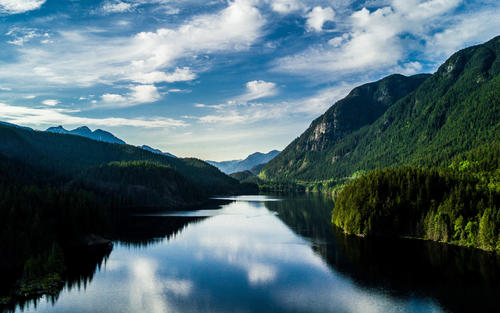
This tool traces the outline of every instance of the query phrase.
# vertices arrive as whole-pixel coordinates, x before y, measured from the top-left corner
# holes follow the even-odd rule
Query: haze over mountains
[[[267,153],[256,152],[250,155],[246,158],[242,160],[234,160],[217,162],[215,161],[205,161],[208,163],[218,168],[223,172],[227,174],[248,170],[254,172],[254,174],[258,174],[263,165],[270,161],[281,152],[277,150],[273,150]]]

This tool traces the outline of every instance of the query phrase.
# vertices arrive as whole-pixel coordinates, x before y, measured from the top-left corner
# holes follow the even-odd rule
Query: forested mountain
[[[238,192],[240,187],[237,181],[223,174],[216,168],[200,160],[191,158],[172,158],[129,145],[112,144],[88,139],[84,137],[28,130],[0,124],[0,154],[11,159],[18,160],[34,167],[46,170],[55,178],[59,180],[70,180],[89,168],[113,162],[147,161],[171,167],[199,188],[209,194]]]
[[[242,183],[248,183],[259,184],[263,183],[261,179],[258,178],[253,172],[246,170],[247,171],[236,172],[229,175]]]
[[[243,160],[234,160],[218,162],[214,161],[205,161],[208,163],[220,169],[223,173],[229,174],[242,171],[251,170],[265,164],[277,156],[281,151],[273,150],[265,154],[258,152],[252,154]]]
[[[106,142],[111,143],[126,144],[124,141],[118,138],[109,132],[99,129],[92,131],[86,126],[79,127],[70,131],[66,130],[63,126],[58,126],[56,127],[51,127],[46,130],[46,132],[56,133],[61,134],[67,134],[80,136],[92,139],[98,141]]]
[[[76,178],[71,184],[73,188],[78,187],[93,191],[107,199],[111,207],[130,207],[136,210],[140,208],[180,208],[188,204],[192,204],[204,200],[209,194],[204,190],[195,184],[188,180],[177,171],[166,165],[145,161],[133,161],[129,162],[113,162],[89,168]]]
[[[399,165],[435,166],[448,164],[455,155],[500,138],[500,62],[498,57],[500,50],[500,36],[486,43],[461,50],[450,57],[432,76],[420,75],[409,77],[392,75],[377,82],[356,88],[345,98],[334,105],[322,116],[314,121],[309,129],[293,142],[279,155],[265,166],[259,177],[269,180],[301,180],[306,181],[323,180],[348,176],[357,171]]]
[[[146,145],[141,145],[143,146],[139,146],[139,148],[155,153],[167,156],[174,158],[176,158],[176,156],[170,153],[161,151],[162,150],[156,149]]]

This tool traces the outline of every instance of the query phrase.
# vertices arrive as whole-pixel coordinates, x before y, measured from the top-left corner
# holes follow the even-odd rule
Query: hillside
[[[80,186],[87,190],[91,190],[103,196],[111,202],[111,207],[154,208],[177,208],[204,200],[207,194],[176,171],[165,165],[144,161],[134,161],[132,162],[114,162],[90,168],[76,178],[72,183],[73,187]]]
[[[245,171],[232,173],[230,176],[235,179],[236,179],[241,183],[247,183],[260,184],[263,182],[252,172],[247,170]]]
[[[83,137],[71,135],[34,131],[0,124],[0,154],[8,158],[24,162],[29,165],[48,171],[55,180],[61,181],[70,180],[89,168],[113,162],[148,161],[170,167],[208,194],[227,193],[238,193],[240,188],[238,181],[222,173],[216,168],[198,159],[188,158],[183,159],[173,158],[144,150],[133,146],[100,142]]]
[[[161,151],[161,150],[153,148],[147,145],[140,145],[142,146],[137,146],[140,148],[144,150],[146,150],[155,153],[163,155],[174,158],[178,158],[176,156],[170,153]]]
[[[276,150],[273,150],[267,153],[263,153],[257,152],[250,155],[246,158],[242,160],[234,160],[218,162],[214,161],[205,161],[208,163],[220,169],[223,173],[229,174],[242,171],[251,170],[260,166],[262,166],[277,156],[280,152]]]
[[[427,169],[410,167],[378,169],[370,172],[351,182],[339,193],[332,215],[332,223],[341,228],[344,232],[364,236],[409,236],[475,247],[486,250],[500,252],[500,172],[499,164],[500,154],[500,144],[496,142],[470,151],[459,156],[447,168]]]
[[[336,103],[322,116],[315,120],[307,130],[262,170],[260,177],[269,180],[299,180],[310,181],[346,177],[359,170],[368,170],[382,167],[404,165],[432,166],[448,164],[455,155],[500,137],[500,63],[498,58],[500,47],[500,36],[486,43],[461,50],[453,55],[431,76],[408,76],[392,75],[377,82],[356,88],[345,98]],[[404,88],[398,87],[405,82]]]

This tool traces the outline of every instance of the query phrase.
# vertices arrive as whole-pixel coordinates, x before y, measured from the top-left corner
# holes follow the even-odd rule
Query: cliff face
[[[276,175],[288,174],[295,168],[302,170],[308,167],[310,162],[304,159],[305,154],[312,152],[321,152],[339,143],[344,137],[361,128],[372,123],[385,113],[390,106],[416,89],[430,74],[421,74],[408,77],[398,74],[394,74],[372,83],[365,84],[354,89],[344,98],[338,101],[321,116],[314,120],[306,131],[265,167],[265,174],[275,179]],[[330,156],[331,162],[335,162],[338,157]]]
[[[335,103],[330,109],[312,123],[310,127],[300,138],[297,149],[316,151],[324,150],[329,146],[336,143],[348,134],[364,126],[372,123],[384,113],[388,107],[417,88],[430,75],[422,74],[408,77],[401,75],[395,74],[384,78],[376,82],[366,84],[354,89],[344,98]]]

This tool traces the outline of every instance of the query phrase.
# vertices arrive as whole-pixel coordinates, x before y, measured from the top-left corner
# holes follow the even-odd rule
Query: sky
[[[215,160],[241,159],[256,151],[264,152],[285,147],[308,127],[312,121],[356,86],[395,73],[406,75],[434,72],[453,52],[471,45],[482,43],[500,34],[500,1],[430,0],[302,0],[65,0],[0,0],[0,120],[41,130],[58,125],[71,129],[84,125],[104,129],[133,145],[145,144],[179,156]]]

